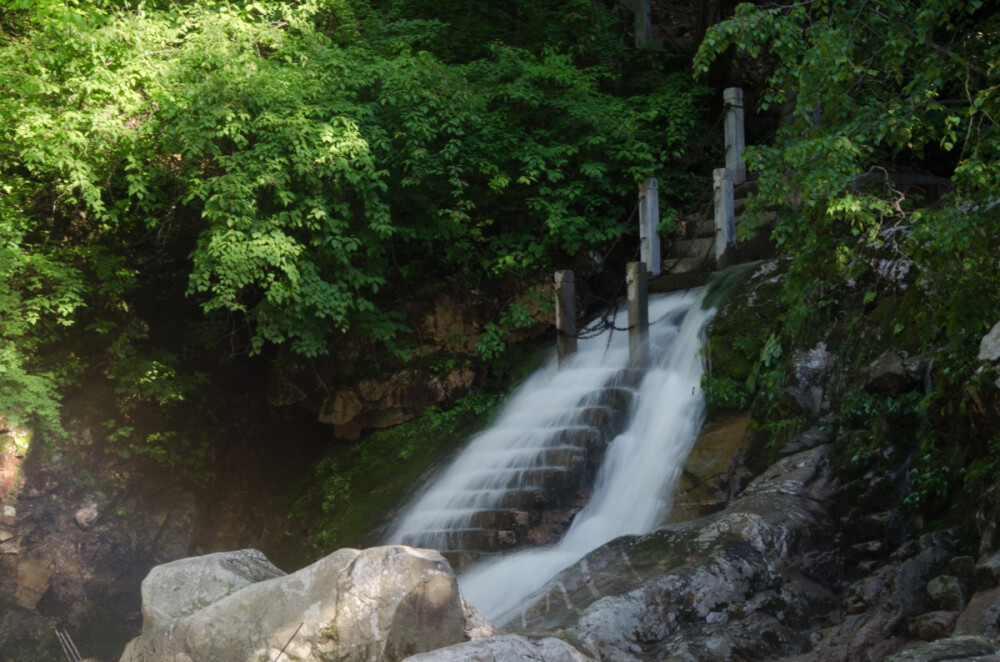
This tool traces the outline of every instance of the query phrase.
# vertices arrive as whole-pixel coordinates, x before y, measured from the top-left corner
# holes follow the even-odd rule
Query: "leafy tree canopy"
[[[996,211],[1000,172],[1000,13],[994,5],[977,0],[943,0],[931,2],[867,2],[862,6],[842,0],[809,0],[785,5],[740,5],[732,18],[709,29],[694,64],[701,74],[731,47],[770,66],[761,108],[785,106],[786,118],[773,143],[747,149],[748,166],[759,173],[760,188],[755,201],[757,210],[767,206],[786,209],[776,230],[777,241],[799,256],[803,275],[809,273],[817,261],[854,267],[843,271],[844,280],[858,276],[864,262],[853,258],[857,241],[884,241],[896,225],[911,230],[910,239],[899,246],[903,256],[914,260],[925,286],[935,291],[937,304],[926,320],[930,335],[944,333],[947,341],[968,346],[994,323],[1000,296],[1000,267],[997,262],[1000,234]],[[939,203],[928,206],[919,194],[905,192],[882,174],[902,164],[922,166],[951,179],[950,190]]]
[[[245,349],[254,354],[274,344],[306,357],[326,353],[332,334],[350,329],[387,342],[402,330],[391,301],[406,294],[412,280],[459,280],[470,286],[546,268],[561,256],[607,247],[621,235],[638,178],[684,179],[671,165],[699,129],[698,89],[671,56],[659,51],[634,52],[613,3],[511,1],[499,3],[315,0],[290,1],[16,0],[0,7],[0,223],[0,292],[6,313],[0,324],[0,411],[53,415],[53,391],[81,368],[78,359],[51,349],[60,329],[75,324],[106,343],[126,336],[132,345],[152,343],[135,311],[158,285],[184,278],[187,295],[207,317],[247,331]],[[144,366],[133,382],[173,375],[147,346]]]

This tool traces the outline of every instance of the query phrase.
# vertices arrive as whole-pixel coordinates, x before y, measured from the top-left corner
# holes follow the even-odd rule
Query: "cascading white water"
[[[651,298],[650,307],[649,362],[637,390],[628,427],[609,446],[588,504],[576,517],[562,540],[551,548],[523,551],[474,567],[458,579],[465,597],[489,618],[499,623],[530,594],[553,576],[595,548],[621,535],[646,533],[656,526],[668,512],[670,495],[703,419],[704,407],[701,391],[703,331],[715,311],[702,309],[700,294],[690,292]],[[445,473],[409,510],[391,537],[393,541],[445,550],[451,531],[468,531],[477,512],[506,507],[512,495],[531,488],[530,481],[518,477],[546,467],[544,458],[562,445],[566,429],[580,426],[581,405],[588,392],[602,389],[629,364],[627,333],[607,332],[580,342],[578,353],[558,371],[554,359],[520,388],[494,426],[473,440]]]

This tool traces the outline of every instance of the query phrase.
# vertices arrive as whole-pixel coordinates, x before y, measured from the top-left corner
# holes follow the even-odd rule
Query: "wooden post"
[[[555,321],[557,332],[557,350],[558,362],[560,366],[577,350],[575,290],[574,272],[570,270],[555,271],[554,280],[555,288]]]
[[[627,267],[627,304],[628,308],[630,365],[634,367],[644,367],[647,360],[648,350],[648,298],[646,265],[641,262],[628,262]]]
[[[656,179],[648,178],[639,185],[640,252],[640,257],[647,267],[651,276],[656,277],[661,274],[660,244],[658,230],[660,218],[658,200],[658,184]]]
[[[725,132],[726,167],[732,172],[733,185],[737,186],[746,180],[746,167],[742,156],[745,146],[744,109],[743,92],[742,88],[732,87],[724,89],[725,118],[724,122]]]
[[[733,186],[732,172],[727,168],[720,168],[713,171],[714,189],[715,250],[717,269],[722,269],[727,266],[731,253],[730,249],[735,247],[736,237]]]
[[[635,17],[635,41],[637,49],[648,46],[652,43],[652,31],[651,8],[650,0],[633,0],[632,5],[634,9]]]

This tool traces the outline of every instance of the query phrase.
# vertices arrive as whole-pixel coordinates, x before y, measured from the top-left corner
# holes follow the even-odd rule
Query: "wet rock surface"
[[[942,662],[946,661],[965,662],[995,662],[1000,659],[997,655],[1000,651],[1000,641],[991,638],[970,636],[972,637],[956,637],[913,647],[886,658],[886,662]]]
[[[550,662],[590,662],[595,659],[582,653],[565,641],[553,637],[549,637],[533,640],[517,635],[507,634],[471,642],[463,643],[408,657],[404,662],[499,662],[503,661]]]
[[[677,522],[695,519],[722,509],[730,499],[742,489],[750,479],[751,473],[745,462],[747,450],[752,442],[749,432],[750,414],[740,414],[722,418],[705,426],[702,430],[685,462],[682,475],[673,498],[669,521]]]
[[[699,660],[764,659],[796,646],[809,622],[836,605],[835,595],[795,567],[793,561],[806,551],[821,548],[831,532],[823,524],[829,517],[823,502],[835,488],[825,446],[783,459],[755,480],[722,512],[694,521],[669,525],[648,536],[621,538],[601,548],[555,578],[511,616],[505,627],[526,631],[559,632],[581,642],[587,652],[605,659],[656,659]]]

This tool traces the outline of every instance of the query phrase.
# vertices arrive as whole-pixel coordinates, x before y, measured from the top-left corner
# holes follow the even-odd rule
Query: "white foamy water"
[[[500,623],[530,595],[553,576],[599,546],[621,535],[647,533],[663,520],[683,464],[704,418],[704,403],[701,391],[703,332],[715,311],[701,309],[699,294],[687,292],[650,299],[650,352],[646,371],[635,392],[628,428],[609,445],[589,501],[559,543],[552,547],[519,552],[474,567],[458,578],[464,596],[489,619]],[[605,388],[629,365],[627,333],[609,332],[579,343],[579,352],[559,370],[554,358],[516,391],[495,425],[475,438],[448,469],[407,512],[390,537],[390,541],[439,549],[454,548],[454,532],[473,529],[476,512],[503,509],[532,490],[531,476],[546,469],[546,457],[564,447],[568,430],[583,428],[581,418],[590,394]],[[624,313],[617,318],[624,326]]]

